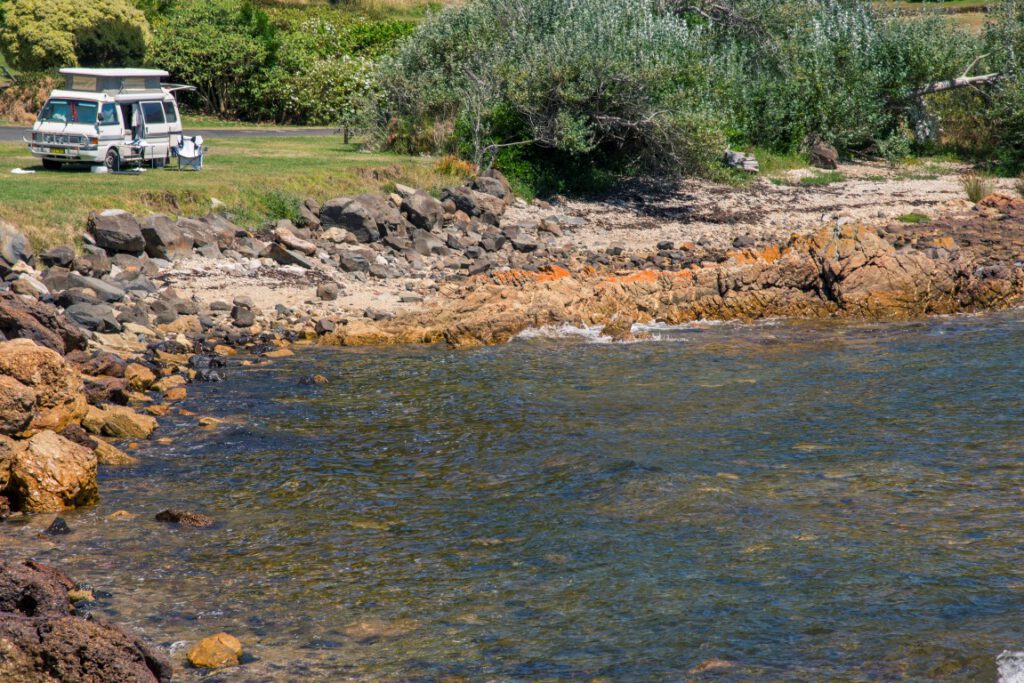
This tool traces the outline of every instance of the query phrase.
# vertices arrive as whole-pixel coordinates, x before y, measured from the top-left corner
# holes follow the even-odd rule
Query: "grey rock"
[[[749,235],[741,235],[743,236],[738,236],[733,240],[732,244],[734,248],[752,248],[756,246],[756,242],[754,238]]]
[[[111,262],[106,253],[101,250],[97,250],[92,252],[83,254],[79,256],[74,260],[73,269],[87,276],[99,277],[110,272],[111,266]]]
[[[66,268],[58,266],[53,266],[43,273],[42,282],[51,292],[59,292],[70,287],[69,281],[70,271]]]
[[[217,236],[213,228],[204,222],[193,219],[181,217],[177,221],[176,225],[184,234],[192,238],[194,247],[197,249],[211,244],[217,245]]]
[[[99,214],[94,214],[90,217],[89,226],[90,231],[97,245],[111,253],[123,252],[128,253],[140,253],[144,251],[146,244],[139,223],[132,215],[122,211],[105,211]]]
[[[33,252],[28,239],[7,222],[0,220],[0,259],[8,266],[12,266],[20,261],[31,262],[33,257]]]
[[[315,330],[318,335],[322,335],[327,334],[336,330],[336,324],[328,318],[323,318],[316,321]]]
[[[312,268],[313,264],[305,255],[297,251],[288,249],[277,243],[272,243],[268,252],[268,256],[280,265],[296,265],[306,269]]]
[[[412,241],[414,250],[419,254],[423,256],[439,255],[440,256],[448,255],[450,252],[445,243],[430,233],[419,229],[414,235]]]
[[[444,209],[441,202],[422,190],[418,190],[413,193],[404,197],[400,206],[401,211],[413,226],[422,230],[431,231],[440,229],[444,222]]]
[[[238,327],[249,327],[255,324],[255,312],[252,308],[235,305],[231,312],[231,317],[234,325]]]
[[[212,259],[218,259],[222,257],[222,253],[217,243],[209,243],[197,248],[196,252],[205,258]]]
[[[364,312],[364,316],[374,321],[389,320],[393,319],[396,315],[394,313],[373,308],[367,308]]]
[[[114,311],[109,305],[101,304],[78,303],[71,306],[65,310],[65,315],[73,321],[83,327],[90,330],[103,333],[120,332],[123,328],[114,315]]]
[[[372,242],[380,239],[382,235],[374,216],[364,204],[352,198],[336,198],[328,201],[322,206],[319,217],[323,228],[337,227],[347,231],[354,235],[359,242],[364,243]]]
[[[170,261],[190,255],[194,244],[193,238],[168,217],[163,215],[153,215],[145,218],[139,223],[145,242],[145,251],[149,256]]]
[[[125,291],[121,288],[97,278],[93,277],[84,276],[77,273],[70,273],[68,280],[70,286],[76,288],[84,288],[93,290],[99,299],[106,302],[114,302],[122,300],[125,295]]]
[[[23,275],[11,283],[11,288],[15,293],[39,299],[50,295],[50,291],[45,284],[36,279],[26,275]]]
[[[476,191],[467,187],[447,188],[442,191],[442,200],[451,200],[458,209],[473,217],[477,217],[488,224],[497,225],[499,218],[504,213],[506,206],[502,200],[491,195]]]
[[[339,267],[346,272],[368,272],[370,267],[370,263],[364,255],[354,251],[344,251],[339,254]]]
[[[62,245],[53,248],[39,255],[39,260],[42,265],[46,267],[58,266],[68,269],[75,259],[75,252],[70,246]]]
[[[526,236],[523,236],[516,239],[511,240],[514,249],[519,252],[526,253],[537,251],[540,245],[534,240]]]

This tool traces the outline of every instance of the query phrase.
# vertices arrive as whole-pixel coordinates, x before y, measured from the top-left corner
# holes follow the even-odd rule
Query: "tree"
[[[131,66],[142,62],[150,36],[150,28],[144,14],[126,0],[4,0],[0,5],[0,46],[12,67],[26,71],[39,71],[68,66]]]
[[[273,61],[277,46],[277,33],[264,13],[250,2],[241,0],[187,0],[175,4],[167,18],[157,23],[148,61],[152,66],[168,70],[174,79],[195,86],[203,108],[219,115],[235,114],[245,107],[262,72]]]

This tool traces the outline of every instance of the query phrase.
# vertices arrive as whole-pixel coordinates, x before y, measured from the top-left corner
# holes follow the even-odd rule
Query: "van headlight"
[[[84,145],[82,146],[86,149],[96,149],[99,143],[99,139],[95,137],[89,138],[83,138]]]

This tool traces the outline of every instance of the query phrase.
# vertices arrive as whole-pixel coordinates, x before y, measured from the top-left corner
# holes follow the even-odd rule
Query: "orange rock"
[[[222,632],[205,638],[197,642],[188,650],[187,657],[189,663],[198,668],[219,668],[238,665],[243,652],[242,645],[238,639],[228,633]]]

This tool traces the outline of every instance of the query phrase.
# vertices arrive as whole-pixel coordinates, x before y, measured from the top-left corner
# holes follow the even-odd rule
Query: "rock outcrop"
[[[442,340],[457,347],[502,343],[526,328],[555,324],[602,325],[624,318],[636,322],[660,321],[674,325],[700,319],[751,320],[768,317],[887,319],[1011,306],[1024,295],[1024,270],[1008,266],[997,273],[977,265],[969,253],[959,249],[896,249],[870,227],[847,225],[837,229],[826,228],[810,236],[794,237],[786,246],[730,251],[720,263],[704,264],[677,271],[640,270],[613,275],[588,267],[573,272],[555,265],[536,271],[506,271],[472,279],[467,285],[453,290],[430,311],[379,321],[352,321],[324,338],[325,343],[354,344],[432,343]]]
[[[115,626],[95,618],[85,619],[75,615],[68,593],[75,584],[61,571],[33,562],[18,564],[0,560],[0,679],[6,683],[97,683],[101,682],[148,683],[170,683],[173,671],[168,659],[141,639]]]
[[[69,425],[78,422],[86,414],[87,406],[83,383],[80,374],[56,352],[38,345],[27,339],[15,339],[0,344],[0,433],[12,436],[29,436],[42,430],[61,431]]]

